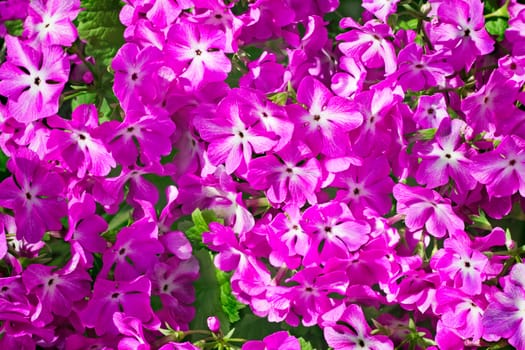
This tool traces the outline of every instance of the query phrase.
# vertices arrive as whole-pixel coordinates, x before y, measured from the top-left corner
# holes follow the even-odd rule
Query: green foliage
[[[9,34],[15,36],[19,36],[22,34],[23,30],[23,24],[22,20],[8,20],[10,21],[5,21],[4,24]]]
[[[150,298],[150,304],[153,310],[156,311],[161,310],[163,306],[160,296],[156,295],[152,295]]]
[[[314,349],[311,343],[305,340],[304,338],[300,337],[299,340],[301,346],[301,350],[314,350]]]
[[[202,242],[202,233],[209,231],[209,226],[207,225],[211,222],[218,222],[223,223],[223,219],[217,218],[214,212],[210,210],[206,210],[202,211],[197,208],[191,215],[192,222],[185,221],[179,222],[178,229],[185,232],[186,236],[192,245],[193,249],[197,250],[205,248],[205,246]]]
[[[492,230],[492,226],[490,222],[486,216],[483,210],[480,209],[478,215],[472,215],[469,217],[472,221],[473,222],[471,226],[477,228],[479,228],[485,230]]]
[[[496,37],[497,41],[502,41],[504,38],[504,34],[506,30],[508,27],[508,20],[504,18],[497,17],[495,18],[491,18],[486,21],[485,26],[486,29],[488,33]]]
[[[0,181],[1,181],[6,178],[9,177],[10,173],[7,169],[7,165],[8,157],[0,149]]]
[[[84,10],[79,15],[77,19],[79,36],[82,40],[86,40],[89,44],[86,48],[86,54],[95,58],[97,64],[104,66],[109,65],[112,59],[124,42],[123,35],[124,27],[119,20],[119,15],[122,5],[121,1],[115,0],[81,0],[81,6]]]
[[[236,322],[240,320],[239,310],[240,310],[246,307],[244,304],[239,303],[232,293],[230,281],[231,273],[227,273],[220,270],[216,268],[216,277],[219,284],[220,292],[220,298],[222,305],[223,310],[226,315],[231,323]]]
[[[221,291],[217,277],[212,255],[207,249],[201,249],[194,252],[195,257],[198,259],[200,267],[200,277],[194,284],[196,292],[196,300],[194,304],[196,311],[195,319],[191,322],[190,329],[207,329],[207,318],[210,316],[216,316],[220,320],[222,332],[227,332],[230,327],[228,316],[224,313],[221,300]]]
[[[236,334],[246,339],[260,340],[270,334],[282,330],[278,323],[272,323],[268,322],[265,318],[260,318],[256,316],[248,309],[244,309],[241,315],[241,321],[235,324]]]
[[[496,41],[502,41],[504,38],[504,34],[508,26],[508,21],[509,17],[508,8],[509,0],[506,1],[503,6],[499,7],[499,4],[497,0],[488,0],[484,2],[485,22],[485,27],[488,33],[496,37]]]

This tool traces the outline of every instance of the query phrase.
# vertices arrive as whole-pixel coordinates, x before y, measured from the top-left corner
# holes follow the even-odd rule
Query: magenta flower
[[[18,239],[24,239],[30,243],[35,243],[41,240],[46,230],[58,230],[62,228],[61,218],[67,214],[67,208],[65,200],[62,196],[65,186],[61,176],[51,170],[46,163],[40,161],[35,153],[26,149],[21,149],[9,162],[9,168],[13,175],[0,183],[0,205],[13,210],[15,214],[15,219]]]
[[[492,52],[494,45],[494,41],[489,35],[485,29],[485,23],[483,13],[483,3],[479,0],[466,1],[464,0],[441,1],[437,10],[438,18],[438,24],[430,29],[431,37],[436,49],[439,50],[447,49],[451,50],[450,62],[457,71],[464,67],[468,71],[477,57]]]
[[[413,118],[416,122],[420,128],[426,129],[429,128],[438,128],[442,120],[449,117],[447,109],[447,105],[443,94],[438,93],[433,95],[424,95],[419,98],[419,102],[417,107],[414,113]]]
[[[476,295],[481,293],[482,287],[482,282],[487,278],[484,272],[489,260],[482,252],[472,248],[472,242],[465,232],[461,231],[456,231],[452,236],[444,241],[444,248],[436,252],[431,259],[431,266],[439,272],[442,281],[452,281],[454,287],[462,291],[468,295]]]
[[[393,73],[397,67],[397,59],[394,47],[389,40],[392,35],[391,28],[387,25],[375,20],[368,21],[362,26],[350,18],[342,18],[340,25],[343,28],[352,28],[347,32],[339,35],[335,38],[341,41],[339,48],[345,56],[354,57],[359,57],[364,66],[368,68],[383,68],[387,74]]]
[[[53,317],[52,315],[69,316],[73,308],[73,303],[81,300],[90,294],[91,288],[91,278],[87,272],[78,267],[74,271],[61,270],[55,271],[54,267],[37,264],[31,264],[23,272],[22,277],[24,284],[29,292],[35,294],[42,308],[38,318],[47,323],[51,321]]]
[[[49,158],[56,157],[63,160],[63,164],[72,172],[76,172],[78,177],[81,178],[87,173],[97,176],[106,176],[116,165],[115,161],[107,150],[105,145],[100,139],[93,136],[92,133],[98,126],[98,117],[95,105],[80,105],[73,112],[71,121],[55,116],[48,118],[48,125],[55,128],[50,134],[48,139],[47,146],[49,149]]]
[[[378,156],[387,151],[393,147],[392,143],[397,132],[398,127],[393,120],[397,115],[395,106],[399,104],[402,100],[400,88],[393,90],[389,88],[377,88],[357,93],[354,98],[356,111],[360,113],[363,117],[363,124],[350,133],[352,145],[352,149],[358,156],[365,157],[374,155]]]
[[[503,292],[497,292],[487,308],[483,316],[483,324],[485,331],[485,335],[490,336],[503,337],[509,340],[507,341],[518,350],[525,350],[525,282],[524,278],[525,274],[525,265],[520,263],[515,265],[512,269],[509,276],[504,277]]]
[[[71,46],[78,36],[76,27],[72,22],[77,16],[80,11],[80,0],[35,0],[30,2],[28,9],[28,15],[24,23],[24,36],[31,40],[46,46],[58,45],[65,46]]]
[[[302,324],[307,327],[318,324],[323,314],[342,302],[340,298],[334,297],[335,295],[344,296],[348,286],[348,278],[346,272],[338,266],[337,268],[324,268],[314,266],[307,267],[293,275],[287,282],[292,283],[292,287],[289,297],[291,300],[291,311],[296,314],[302,317]]]
[[[336,201],[331,202],[310,207],[304,213],[301,222],[301,226],[306,233],[310,235],[311,239],[311,245],[303,261],[303,266],[308,266],[312,264],[318,264],[331,258],[349,258],[351,252],[356,251],[369,240],[370,227],[366,222],[356,220],[348,208],[347,205]]]
[[[476,180],[473,178],[469,169],[473,162],[469,159],[474,151],[467,148],[466,144],[462,142],[462,134],[466,128],[466,124],[462,121],[458,119],[451,120],[447,118],[442,120],[437,131],[433,142],[423,145],[417,155],[422,159],[419,165],[415,176],[418,183],[426,184],[428,188],[434,188],[445,185],[449,182],[449,178],[455,181],[456,190],[460,193],[465,193],[476,186]]]
[[[444,237],[447,233],[452,234],[457,230],[464,230],[464,222],[454,212],[451,207],[450,200],[442,198],[437,192],[429,189],[418,187],[410,187],[404,184],[398,183],[393,187],[393,194],[397,202],[397,213],[405,215],[405,224],[411,230],[417,230],[425,227],[429,234],[439,238]]]
[[[141,96],[145,96],[150,100],[154,98],[157,93],[156,88],[156,84],[151,84],[152,77],[156,74],[162,62],[163,56],[159,49],[152,46],[146,48],[142,50],[136,45],[132,43],[127,43],[119,49],[112,62],[112,67],[115,72],[115,78],[113,88],[115,95],[119,100],[123,109],[127,110],[133,103],[137,103],[137,99]]]
[[[39,50],[29,46],[16,37],[6,36],[7,55],[7,61],[0,66],[0,93],[8,98],[8,111],[18,122],[27,123],[55,114],[58,110],[59,97],[69,74],[69,63],[62,48],[58,46],[44,46]]]
[[[397,4],[398,4],[400,0],[364,0],[362,4],[363,8],[374,14],[377,18],[386,23],[388,18],[391,14],[396,12],[397,8]]]
[[[246,169],[246,165],[250,162],[253,153],[262,153],[271,149],[277,144],[277,138],[273,132],[267,132],[262,125],[258,123],[259,119],[245,110],[246,107],[235,98],[225,98],[220,103],[217,109],[215,116],[211,118],[196,118],[194,122],[196,128],[202,138],[210,143],[208,147],[208,157],[213,165],[218,165],[224,163],[226,171],[229,175],[239,168]]]
[[[441,51],[430,55],[424,55],[422,47],[415,43],[411,43],[400,51],[398,57],[398,68],[390,77],[395,78],[403,88],[405,90],[409,89],[415,91],[426,89],[433,87],[446,85],[446,77],[450,75],[454,72],[451,66],[447,63],[443,61],[443,55]]]
[[[87,193],[83,193],[79,198],[70,199],[68,204],[69,208],[68,223],[69,229],[64,238],[65,241],[70,241],[76,254],[78,254],[82,265],[91,267],[93,263],[93,257],[92,253],[102,253],[106,247],[106,240],[100,235],[108,229],[108,223],[100,216],[95,213],[96,209],[96,205],[92,196]]]
[[[300,263],[300,259],[294,258],[298,256],[304,257],[309,249],[311,238],[300,226],[300,222],[302,214],[297,207],[287,207],[285,213],[280,213],[276,215],[268,226],[269,234],[269,243],[272,248],[269,258],[271,263],[275,266],[280,266],[285,263],[291,268],[297,268]]]
[[[436,309],[436,313],[440,315],[443,326],[448,328],[456,332],[465,339],[472,339],[475,343],[483,336],[484,330],[482,322],[483,315],[488,303],[483,295],[489,295],[490,291],[486,288],[484,293],[480,296],[476,297],[463,293],[456,288],[443,287],[437,290],[436,297],[437,304]]]
[[[297,93],[297,101],[307,106],[307,110],[298,105],[289,105],[288,112],[291,117],[296,120],[295,138],[303,138],[312,151],[316,154],[321,153],[328,156],[338,156],[343,155],[349,146],[348,132],[357,128],[362,124],[363,118],[361,114],[348,99],[333,95],[326,86],[316,79],[310,76],[306,76],[300,83]]]
[[[504,136],[500,144],[492,151],[480,154],[474,157],[471,169],[472,174],[475,179],[486,186],[489,197],[500,197],[509,196],[519,191],[522,196],[525,196],[525,141],[517,136],[511,135]]]
[[[294,129],[294,124],[289,118],[284,107],[275,104],[268,100],[266,96],[255,90],[241,89],[236,89],[230,92],[240,99],[244,100],[248,108],[249,113],[262,124],[265,130],[269,133],[274,133],[278,138],[278,142],[273,148],[274,151],[278,151],[285,147],[290,141],[292,137]]]
[[[112,121],[102,124],[95,135],[105,140],[108,148],[117,162],[122,165],[134,165],[140,162],[147,165],[160,163],[160,157],[170,154],[172,147],[172,143],[170,137],[175,131],[175,124],[167,116],[161,115],[153,115],[138,111],[126,113],[126,117],[123,122],[116,121]]]
[[[174,257],[162,262],[158,262],[154,267],[149,274],[152,282],[153,294],[159,296],[163,306],[161,309],[156,312],[160,320],[167,323],[173,328],[184,328],[191,322],[195,315],[195,309],[192,305],[195,300],[195,290],[193,284],[199,275],[199,263],[194,257],[181,261]]]
[[[141,320],[135,317],[129,316],[122,312],[115,312],[113,315],[113,323],[117,328],[120,333],[125,336],[119,341],[118,346],[118,350],[150,350],[151,348],[149,344],[144,335],[143,326]]]
[[[225,48],[225,36],[223,32],[210,25],[199,25],[188,22],[182,22],[173,25],[168,34],[168,40],[165,48],[168,61],[172,61],[175,68],[178,72],[181,72],[180,76],[188,81],[191,86],[195,88],[205,82],[212,82],[224,80],[231,69],[231,63],[223,51]]]
[[[244,350],[300,350],[301,346],[298,339],[293,336],[289,335],[287,331],[280,331],[274,333],[267,336],[262,340],[252,340],[244,343],[241,349]]]
[[[268,199],[273,205],[278,205],[284,202],[294,206],[301,207],[307,201],[311,204],[317,203],[316,193],[320,187],[321,181],[321,169],[318,160],[312,157],[310,151],[305,147],[301,147],[293,143],[279,152],[252,160],[249,165],[249,170],[246,178],[254,189],[265,190]]]
[[[98,277],[95,282],[92,296],[84,309],[80,314],[81,320],[85,326],[95,328],[96,335],[101,336],[105,334],[118,335],[118,330],[113,322],[113,315],[117,312],[123,312],[130,317],[135,317],[141,321],[144,325],[154,324],[158,324],[158,321],[154,315],[150,305],[151,283],[146,277],[141,276],[129,282],[121,281],[109,281]]]
[[[385,157],[365,159],[363,166],[353,166],[348,170],[336,174],[332,186],[341,189],[337,192],[336,199],[347,204],[354,214],[363,213],[365,209],[372,209],[379,215],[385,215],[390,211],[392,204],[389,196],[392,192],[394,184],[392,180],[389,176],[391,168]]]
[[[358,305],[352,304],[348,306],[342,304],[323,314],[322,321],[324,336],[329,346],[336,350],[357,350],[361,349],[378,350],[386,350],[393,349],[393,344],[385,335],[372,335],[370,326],[366,322],[362,309]]]
[[[164,249],[161,243],[157,239],[158,229],[155,222],[152,222],[146,219],[142,219],[135,222],[130,226],[124,228],[118,233],[116,243],[102,255],[103,267],[100,272],[100,276],[106,276],[114,265],[114,275],[117,280],[131,280],[150,271],[158,259],[158,254],[162,253]]]
[[[493,70],[488,82],[481,87],[478,91],[466,97],[461,104],[461,110],[466,114],[466,120],[476,134],[484,131],[494,131],[494,125],[499,121],[506,121],[510,117],[513,110],[513,106],[517,98],[520,86],[497,70]]]

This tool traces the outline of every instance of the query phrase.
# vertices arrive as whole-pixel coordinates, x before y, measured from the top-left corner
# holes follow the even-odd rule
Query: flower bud
[[[219,319],[215,316],[211,316],[207,318],[207,323],[209,330],[215,333],[219,332],[220,328],[220,323]]]

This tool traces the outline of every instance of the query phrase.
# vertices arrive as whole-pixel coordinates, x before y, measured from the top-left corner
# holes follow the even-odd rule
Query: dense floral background
[[[525,4],[513,0],[140,0],[2,0],[0,8],[0,349],[241,349],[248,350],[401,349],[525,348],[525,122]]]

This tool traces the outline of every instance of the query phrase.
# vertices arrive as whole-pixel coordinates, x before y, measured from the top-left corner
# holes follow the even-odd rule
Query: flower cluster
[[[525,206],[525,6],[515,1],[448,0],[412,1],[363,0],[360,18],[340,15],[349,3],[336,0],[127,0],[118,13],[124,40],[105,65],[105,56],[93,49],[80,16],[98,1],[59,0],[6,1],[0,4],[0,30],[6,51],[0,66],[0,149],[9,158],[0,187],[0,305],[0,348],[46,348],[191,349],[205,348],[236,349],[239,341],[244,349],[300,349],[312,328],[324,336],[319,346],[337,349],[459,348],[509,345],[525,350],[525,267],[521,262],[523,237],[518,236]],[[253,340],[233,338],[224,319],[208,318],[208,330],[192,329],[199,310],[199,275],[225,278],[228,291],[240,308],[283,328]],[[15,19],[23,19],[23,30],[15,36],[5,28]],[[201,213],[208,210],[214,213],[209,221]]]

